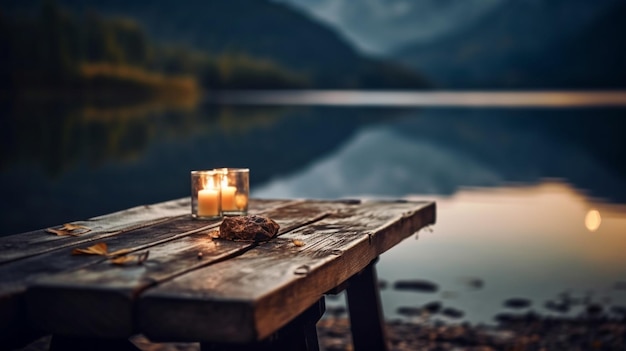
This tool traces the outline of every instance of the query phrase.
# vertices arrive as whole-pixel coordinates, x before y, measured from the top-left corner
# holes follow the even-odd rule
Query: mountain
[[[359,53],[339,34],[328,26],[320,23],[309,16],[286,5],[263,0],[212,0],[208,1],[190,0],[57,0],[60,5],[78,13],[96,12],[100,15],[130,17],[146,28],[148,35],[158,41],[202,51],[215,55],[227,53],[243,53],[254,58],[278,64],[307,77],[315,88],[417,88],[426,86],[426,82],[412,70],[386,60],[365,57]],[[31,1],[5,0],[2,9],[8,12],[26,9],[38,6],[39,2]]]
[[[306,12],[337,29],[357,47],[362,51],[383,55],[401,46],[416,42],[424,43],[432,41],[450,33],[461,30],[506,3],[509,0],[465,0],[461,1],[449,0],[371,0],[363,1],[341,0],[275,0],[274,1],[289,4]]]
[[[570,88],[575,80],[575,87],[605,87],[601,77],[584,76],[584,70],[570,71],[580,65],[573,62],[586,62],[578,55],[591,54],[575,49],[584,47],[586,51],[596,44],[609,49],[623,46],[623,37],[611,32],[612,26],[621,27],[620,18],[610,13],[623,11],[623,5],[617,0],[608,0],[593,2],[582,0],[551,0],[509,1],[506,6],[502,6],[468,28],[431,43],[416,43],[397,50],[392,56],[423,72],[441,88]],[[611,52],[602,60],[596,60],[595,64],[607,65]],[[624,66],[614,63],[602,69],[615,70]],[[581,74],[580,79],[562,77]]]

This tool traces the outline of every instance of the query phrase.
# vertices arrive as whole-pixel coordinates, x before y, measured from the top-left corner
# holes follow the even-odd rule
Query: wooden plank
[[[106,262],[99,262],[77,270],[57,275],[44,277],[31,284],[26,296],[29,314],[39,327],[49,332],[70,335],[91,336],[104,338],[127,337],[136,332],[133,323],[133,306],[138,294],[147,288],[165,280],[237,255],[255,245],[247,242],[235,242],[224,240],[212,240],[208,234],[211,230],[207,229],[190,235],[156,245],[150,247],[149,259],[141,265],[119,267]],[[281,227],[280,233],[284,233],[333,213],[345,205],[337,202],[295,202],[289,205],[268,210],[263,214],[277,221]],[[202,251],[202,258],[197,257]]]
[[[149,205],[140,206],[110,214],[92,218],[85,221],[76,221],[71,224],[82,225],[92,230],[78,236],[59,236],[48,233],[44,229],[18,234],[0,237],[0,264],[76,245],[83,244],[100,240],[144,227],[150,226],[180,217],[185,218],[190,212],[190,198],[186,198]],[[251,212],[255,206],[279,206],[291,200],[273,200],[251,199],[250,204]]]
[[[151,205],[141,206],[110,214],[72,223],[90,228],[90,231],[79,236],[59,236],[45,232],[45,228],[29,232],[0,237],[0,263],[8,262],[83,243],[98,240],[132,230],[162,222],[178,216],[182,216],[190,212],[190,198],[184,198]]]
[[[191,272],[146,291],[139,300],[138,312],[139,330],[155,341],[190,341],[247,343],[263,339],[287,323],[316,301],[326,292],[362,270],[376,257],[423,227],[435,223],[435,203],[377,202],[348,205],[336,214],[288,233],[235,258]],[[301,240],[305,246],[295,245],[293,240]]]
[[[28,321],[25,301],[23,296],[29,283],[43,276],[63,272],[73,271],[97,263],[106,261],[102,256],[74,256],[70,255],[72,248],[88,246],[89,243],[80,242],[57,250],[50,250],[41,254],[10,262],[0,263],[0,344],[14,343],[29,339],[31,335],[38,334],[36,328]],[[127,220],[124,211],[110,217],[110,228],[116,228],[116,235],[104,237],[102,241],[107,243],[110,252],[131,247],[136,251],[146,249],[153,245],[172,240],[199,232],[213,229],[219,225],[220,221],[199,221],[193,220],[188,216],[179,216],[163,222],[156,220],[152,222],[152,226],[136,226],[134,222]],[[294,202],[285,200],[251,200],[250,207],[250,213],[261,213]],[[127,231],[123,228],[124,222],[135,229]],[[172,202],[167,202],[160,208],[168,208]],[[48,235],[39,232],[41,237],[47,239]],[[187,207],[186,212],[191,213]]]
[[[74,256],[70,254],[73,248],[87,246],[91,243],[80,243],[58,250],[45,253],[18,261],[0,264],[0,299],[8,291],[12,291],[17,286],[22,286],[41,275],[58,273],[77,269],[105,259],[99,256]],[[220,221],[200,221],[194,220],[189,216],[175,218],[171,221],[158,223],[148,227],[142,227],[129,231],[123,230],[123,235],[107,237],[99,241],[107,243],[110,252],[122,249],[129,249],[136,251],[148,248],[155,245],[199,232],[214,229],[219,226]],[[293,203],[293,201],[251,201],[250,213],[263,213]]]

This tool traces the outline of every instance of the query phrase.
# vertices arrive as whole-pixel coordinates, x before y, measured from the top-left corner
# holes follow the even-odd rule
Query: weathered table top
[[[103,338],[122,338],[141,333],[156,341],[248,342],[264,338],[297,316],[328,292],[365,268],[373,259],[423,227],[435,223],[435,204],[431,202],[373,201],[251,200],[250,213],[268,216],[280,225],[279,236],[265,243],[236,242],[213,238],[220,221],[191,220],[189,199],[181,199],[148,206],[143,206],[71,224],[83,226],[73,231],[79,235],[57,235],[41,230],[0,238],[0,344],[9,345],[21,337],[41,332],[72,336]],[[73,250],[91,246],[106,242],[108,255],[72,255]]]

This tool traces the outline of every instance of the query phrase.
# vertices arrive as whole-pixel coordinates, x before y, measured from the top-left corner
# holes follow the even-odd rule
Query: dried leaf
[[[133,250],[131,249],[121,249],[116,251],[115,251],[108,254],[109,257],[112,257],[125,255],[131,252]]]
[[[109,259],[109,262],[116,265],[125,265],[125,264],[130,262],[134,262],[137,260],[136,256],[130,255],[126,255],[128,256],[121,256]]]
[[[294,245],[298,247],[301,247],[305,245],[305,243],[304,242],[300,240],[294,239],[293,242]]]
[[[44,231],[54,234],[58,236],[64,236],[68,235],[73,236],[78,236],[86,233],[92,230],[87,227],[70,223],[65,223],[61,228],[57,229],[52,228],[48,228]]]
[[[76,248],[72,250],[72,255],[97,255],[106,256],[109,258],[109,262],[116,265],[126,265],[127,263],[131,263],[142,264],[148,257],[149,251],[136,255],[126,255],[133,250],[131,249],[122,249],[115,251],[111,253],[108,253],[108,248],[106,243],[102,242],[86,248]]]
[[[145,261],[147,260],[149,254],[149,250],[144,252],[136,255],[126,255],[112,258],[108,259],[111,264],[120,265],[125,265],[129,263],[137,264],[140,265]]]
[[[51,228],[47,228],[45,231],[49,233],[56,234],[54,235],[60,236],[71,235],[67,231],[60,229],[59,230]]]
[[[72,255],[99,255],[106,256],[108,248],[107,249],[107,244],[103,242],[102,242],[86,248],[76,248],[72,250]]]
[[[71,231],[79,229],[86,229],[90,230],[89,228],[84,226],[70,223],[67,223],[63,225],[63,229]]]

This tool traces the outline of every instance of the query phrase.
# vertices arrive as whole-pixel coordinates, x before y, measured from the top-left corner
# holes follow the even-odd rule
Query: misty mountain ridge
[[[456,1],[434,0],[375,0],[361,1],[339,0],[272,0],[276,2],[289,4],[332,26],[343,33],[345,37],[350,39],[356,47],[363,51],[381,55],[387,54],[400,47],[413,43],[424,43],[436,41],[443,36],[460,31],[493,11],[506,4],[508,0],[470,0]]]
[[[448,89],[583,88],[612,88],[626,85],[622,72],[626,71],[622,53],[625,46],[622,33],[626,32],[617,13],[623,14],[620,0],[478,0],[456,1],[430,0],[372,0],[355,2],[347,0],[273,0],[282,3],[287,3],[324,21],[341,31],[360,49],[397,59],[424,74],[436,87]]]
[[[391,54],[406,64],[425,73],[438,87],[455,89],[512,88],[586,88],[626,86],[626,79],[617,79],[616,74],[623,76],[625,61],[611,58],[623,57],[624,37],[625,28],[620,17],[626,15],[624,3],[614,0],[596,1],[535,0],[530,1],[512,1],[482,19],[466,30],[452,34],[433,43],[418,43],[402,48]]]

